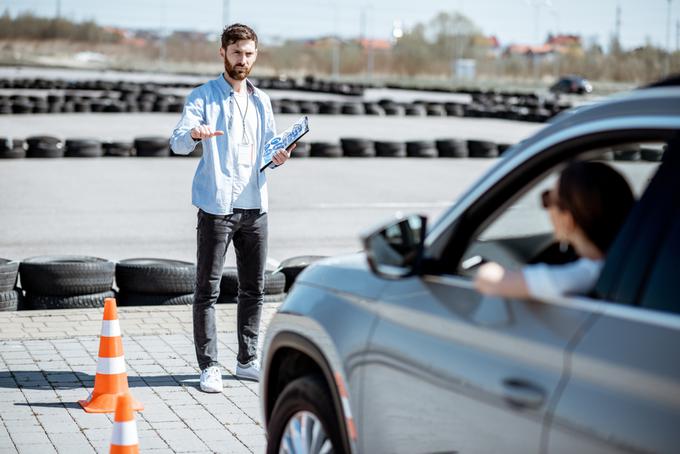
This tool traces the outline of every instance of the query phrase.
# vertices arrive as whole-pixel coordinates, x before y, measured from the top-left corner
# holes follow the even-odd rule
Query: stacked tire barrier
[[[17,286],[19,262],[6,259],[0,259],[0,311],[15,311],[20,307],[23,294]]]
[[[22,90],[41,90],[33,94],[0,95],[0,114],[99,113],[178,113],[183,111],[184,97],[167,92],[172,89],[189,89],[198,85],[189,83],[140,83],[125,81],[92,80],[74,81],[35,79],[0,79],[0,88]],[[472,90],[461,88],[412,88],[395,85],[388,85],[384,88],[470,95],[471,100],[469,104],[420,100],[407,103],[398,103],[387,98],[378,102],[357,100],[347,101],[316,101],[285,98],[272,101],[274,112],[286,114],[375,115],[482,117],[539,122],[543,122],[573,105],[553,95],[540,95],[529,93]],[[265,90],[288,90],[302,92],[324,93],[352,98],[362,97],[366,89],[378,87],[365,84],[318,80],[313,77],[308,77],[303,80],[280,78],[253,78],[254,84]]]
[[[339,143],[333,142],[299,142],[291,155],[296,158],[308,157],[323,158],[351,157],[356,158],[436,158],[496,158],[504,155],[512,144],[478,140],[469,140],[458,138],[443,138],[435,140],[391,141],[376,141],[365,138],[341,138]],[[202,156],[202,146],[200,141],[190,155],[178,155],[171,152],[168,138],[158,136],[136,138],[132,141],[101,142],[95,139],[68,139],[64,141],[59,138],[50,136],[33,136],[25,140],[0,137],[0,159],[79,157],[83,158],[104,157],[174,157],[181,158]],[[633,144],[616,147],[609,154],[611,160],[624,161],[660,161],[665,148],[655,148]]]
[[[118,303],[122,306],[162,305],[192,304],[196,275],[196,266],[192,263],[173,260],[146,258],[131,259],[121,260],[116,264],[115,273],[118,289]]]
[[[114,262],[102,258],[85,256],[40,256],[18,261],[0,258],[0,311],[103,307],[105,298],[116,297],[120,306],[175,305],[189,305],[193,303],[196,275],[196,268],[193,263],[175,260],[152,258],[134,258]],[[265,272],[264,287],[264,302],[281,302],[301,271],[322,256],[299,256],[283,261],[276,270]],[[237,302],[239,286],[237,269],[225,266],[220,284],[219,304],[233,304]]]
[[[42,256],[22,260],[19,269],[22,288],[25,292],[25,303],[27,308],[34,309],[50,309],[73,308],[102,307],[105,298],[115,296],[113,291],[114,263],[105,259],[83,256]]]

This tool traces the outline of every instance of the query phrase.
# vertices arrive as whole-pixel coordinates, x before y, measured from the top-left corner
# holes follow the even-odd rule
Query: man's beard
[[[250,73],[252,66],[249,69],[242,65],[238,65],[232,66],[225,56],[224,62],[225,70],[228,76],[233,79],[241,81],[245,79]]]

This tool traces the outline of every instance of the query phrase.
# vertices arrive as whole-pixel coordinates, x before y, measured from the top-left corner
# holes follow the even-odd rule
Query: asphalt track
[[[64,159],[28,159],[0,162],[0,257],[21,259],[37,255],[70,254],[94,255],[115,260],[137,257],[157,257],[195,261],[195,239],[196,209],[191,205],[190,190],[197,159],[135,158]],[[363,231],[400,213],[415,212],[435,216],[452,203],[495,160],[471,159],[415,159],[299,158],[270,173],[270,235],[269,248],[270,268],[285,258],[300,255],[332,255],[352,252],[360,249],[359,235]],[[233,251],[229,250],[228,263],[234,263]]]

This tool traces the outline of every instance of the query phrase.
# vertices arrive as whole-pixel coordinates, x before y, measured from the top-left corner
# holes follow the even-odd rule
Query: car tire
[[[123,142],[115,141],[113,142],[106,142],[102,144],[105,156],[118,157],[128,157],[132,155],[133,149],[133,144],[130,142]]]
[[[39,310],[62,309],[85,308],[94,308],[103,307],[105,298],[114,298],[116,294],[112,291],[108,291],[99,293],[67,296],[43,295],[32,293],[27,291],[25,304],[27,309]]]
[[[328,391],[321,378],[317,376],[309,375],[292,380],[285,388],[275,403],[267,429],[268,437],[267,454],[278,454],[290,423],[295,416],[301,413],[315,419],[314,423],[320,424],[327,440],[333,446],[326,452],[343,452],[342,440],[334,412],[334,406]]]
[[[0,292],[8,292],[13,290],[16,286],[19,267],[19,262],[7,259],[0,258]]]
[[[168,305],[193,305],[194,293],[184,294],[148,294],[129,292],[119,292],[117,296],[117,303],[121,306],[145,306]]]
[[[19,273],[22,288],[28,293],[35,295],[66,296],[95,294],[110,291],[113,283],[115,264],[108,260],[96,257],[80,256],[40,256],[22,260],[19,266]]]
[[[291,152],[291,157],[296,158],[302,158],[310,156],[311,145],[309,143],[300,141],[296,143],[296,148]]]
[[[22,294],[20,290],[12,289],[12,290],[0,292],[0,311],[16,311],[20,304],[22,298]]]
[[[196,274],[196,267],[193,263],[174,260],[151,258],[134,258],[119,261],[115,266],[116,283],[121,292],[157,295],[177,294],[193,294],[195,286]]]

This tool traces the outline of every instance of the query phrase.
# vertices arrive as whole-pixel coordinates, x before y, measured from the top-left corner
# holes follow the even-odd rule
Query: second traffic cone
[[[139,446],[137,430],[132,406],[133,404],[133,397],[128,393],[118,396],[115,413],[113,429],[111,440],[110,454],[139,454]]]
[[[93,390],[88,399],[78,401],[87,413],[113,413],[116,409],[116,400],[118,396],[129,393],[128,383],[124,357],[120,326],[117,314],[116,302],[114,298],[106,298],[105,303],[96,373]],[[143,407],[141,403],[132,398],[132,410],[142,411]]]

